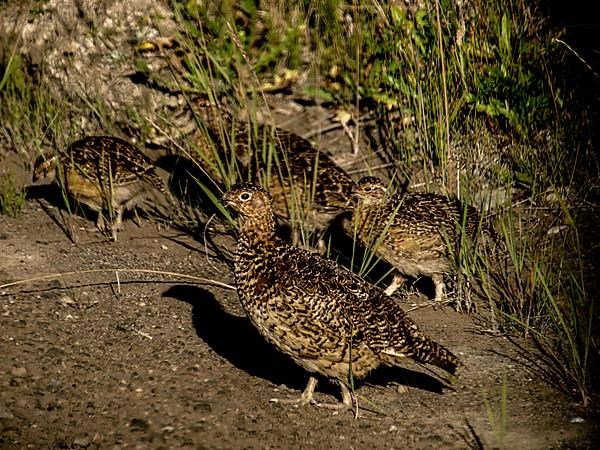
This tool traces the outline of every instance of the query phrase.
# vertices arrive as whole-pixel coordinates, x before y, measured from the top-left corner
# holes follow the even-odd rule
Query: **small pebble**
[[[138,418],[134,418],[129,421],[129,426],[132,431],[146,431],[150,428],[148,422],[143,419]]]
[[[81,436],[76,438],[73,441],[73,446],[78,447],[86,448],[89,447],[90,443],[90,439],[85,436]]]
[[[26,376],[27,375],[27,371],[25,367],[13,367],[10,372],[12,376],[21,378]]]

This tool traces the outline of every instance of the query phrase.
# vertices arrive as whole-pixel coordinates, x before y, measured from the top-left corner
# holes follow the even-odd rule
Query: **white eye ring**
[[[244,192],[239,195],[239,199],[244,202],[250,200],[251,196],[251,194],[247,192]]]

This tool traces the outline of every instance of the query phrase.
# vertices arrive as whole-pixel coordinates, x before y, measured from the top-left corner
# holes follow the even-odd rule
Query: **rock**
[[[59,390],[62,386],[62,382],[60,380],[52,379],[46,386],[49,391],[55,392]]]
[[[27,374],[27,369],[24,367],[13,367],[10,372],[12,376],[19,378],[22,378],[26,376]]]
[[[132,431],[140,431],[144,432],[148,431],[149,427],[149,425],[147,421],[143,419],[138,418],[135,418],[131,419],[128,425]]]
[[[86,435],[75,438],[73,441],[73,446],[76,447],[86,448],[90,446],[90,440]]]

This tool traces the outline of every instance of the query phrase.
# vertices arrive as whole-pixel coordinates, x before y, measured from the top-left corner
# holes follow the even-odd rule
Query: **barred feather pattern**
[[[470,241],[474,239],[479,223],[479,216],[476,210],[470,206],[464,207],[458,200],[431,193],[406,193],[388,196],[384,184],[377,177],[363,177],[357,184],[353,192],[356,203],[353,214],[354,231],[362,243],[391,264],[402,274],[417,277],[422,275],[429,276],[435,273],[448,273],[452,271],[450,256],[450,248],[456,248],[463,237]]]
[[[323,231],[335,217],[347,207],[354,183],[348,174],[342,169],[324,152],[316,148],[307,140],[296,134],[277,127],[259,124],[254,127],[235,118],[224,101],[212,100],[205,96],[199,96],[192,103],[194,113],[206,129],[207,134],[198,138],[201,163],[217,181],[223,182],[221,174],[215,168],[209,169],[216,158],[230,162],[234,154],[241,178],[267,187],[272,196],[274,213],[277,217],[289,222],[295,220],[298,212],[308,209],[310,214],[302,219],[310,231]],[[269,145],[273,141],[273,149],[269,152]],[[215,155],[213,145],[218,145]]]
[[[395,301],[381,290],[335,262],[282,242],[275,234],[275,223],[271,207],[272,199],[268,193],[254,185],[243,183],[235,186],[224,195],[222,202],[239,212],[241,224],[235,266],[235,275],[239,297],[248,317],[264,338],[310,373],[323,375],[348,386],[348,378],[351,370],[353,378],[361,378],[380,365],[400,365],[405,357],[437,366],[453,374],[460,361],[447,349],[425,336]]]
[[[41,155],[34,164],[34,181],[40,178],[52,178],[79,202],[99,213],[97,225],[103,227],[102,211],[113,209],[116,213],[117,227],[120,223],[123,210],[133,208],[147,191],[154,189],[168,195],[163,181],[157,173],[154,163],[136,147],[119,138],[110,136],[89,136],[71,143],[66,150],[50,155]]]

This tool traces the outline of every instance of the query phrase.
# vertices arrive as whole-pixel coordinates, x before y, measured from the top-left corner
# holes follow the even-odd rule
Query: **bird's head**
[[[35,161],[33,167],[32,181],[36,182],[43,179],[49,178],[53,178],[55,175],[58,162],[58,155],[54,154],[41,154]]]
[[[368,176],[360,179],[352,189],[352,196],[355,202],[359,202],[364,205],[378,204],[385,199],[387,192],[386,185],[377,177]]]
[[[231,187],[231,189],[224,194],[221,199],[221,203],[231,208],[245,218],[251,218],[262,217],[272,215],[272,197],[267,191],[251,183],[237,183]]]

